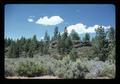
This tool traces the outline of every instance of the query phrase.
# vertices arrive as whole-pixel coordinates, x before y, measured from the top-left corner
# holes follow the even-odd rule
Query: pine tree
[[[76,49],[74,48],[70,51],[69,56],[70,54],[70,58],[72,61],[76,61],[77,55]]]
[[[43,53],[44,43],[42,39],[39,44],[39,48],[42,56]]]
[[[73,29],[70,34],[70,35],[73,41],[74,40],[80,40],[80,38],[77,32]]]
[[[59,50],[60,54],[65,54],[65,53],[67,50],[65,44],[65,40],[67,39],[68,35],[67,31],[67,27],[65,27],[64,32],[62,35],[60,41],[59,39],[59,43],[58,47],[59,45]]]
[[[15,42],[12,42],[9,48],[8,53],[8,57],[11,58],[15,58],[16,56],[16,47],[15,49],[16,45],[15,47]]]
[[[34,35],[32,39],[32,41],[33,51],[37,50],[38,48],[38,43],[36,35]]]
[[[32,49],[30,48],[28,52],[28,56],[31,58],[32,58],[34,54]]]
[[[66,53],[69,53],[72,48],[72,41],[70,36],[68,36],[65,40],[65,47]]]
[[[108,45],[107,47],[108,43],[106,43],[106,34],[103,27],[100,27],[95,30],[96,31],[96,35],[95,39],[96,37],[95,41],[96,40],[94,45],[95,49],[95,51],[99,57],[99,58],[101,61],[105,61],[107,59],[108,55]]]
[[[84,41],[88,41],[89,42],[90,41],[90,37],[89,33],[85,33]]]
[[[4,40],[5,42],[5,47],[9,47],[13,41],[12,39],[6,37]]]
[[[62,38],[64,41],[67,37],[68,36],[67,27],[65,27],[64,32],[62,36]]]
[[[110,27],[109,31],[108,29],[108,33],[109,45],[108,50],[109,48],[109,55],[108,59],[113,61],[114,63],[115,57],[115,46],[116,48],[115,41],[115,31],[113,27]]]
[[[115,31],[113,27],[109,27],[111,28],[108,30],[108,36],[109,40],[113,41],[114,39],[115,41]]]
[[[48,54],[49,45],[50,41],[50,37],[47,32],[46,30],[44,40],[44,45],[43,52],[44,54]]]
[[[20,57],[21,53],[20,49],[21,51],[20,46],[17,42],[15,45],[15,56],[16,58]]]
[[[55,41],[58,37],[58,27],[55,27],[54,32],[54,39]]]
[[[49,42],[50,41],[50,37],[47,32],[46,30],[45,34],[44,39],[45,42]]]

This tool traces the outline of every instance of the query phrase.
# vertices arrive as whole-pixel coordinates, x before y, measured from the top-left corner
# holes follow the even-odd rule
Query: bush
[[[44,74],[46,70],[45,69],[42,65],[39,64],[39,65],[36,63],[32,61],[28,61],[24,62],[20,62],[18,66],[16,72],[17,70],[18,75],[23,76],[39,76]]]
[[[108,52],[110,52],[108,56],[108,60],[111,60],[114,64],[115,62],[115,57],[116,59],[115,52],[115,47],[113,47],[111,51]]]
[[[14,76],[15,75],[15,71],[14,66],[13,66],[9,64],[5,64],[5,68],[6,66],[5,71],[5,76]]]
[[[96,57],[94,53],[93,47],[83,46],[85,47],[79,47],[81,48],[77,49],[79,59],[80,58],[88,58],[90,60]]]
[[[77,58],[76,61],[72,61],[69,55],[65,55],[62,60],[56,60],[55,58],[51,57],[48,55],[43,55],[45,56],[40,56],[37,58],[20,58],[10,59],[10,58],[6,60],[5,58],[5,76],[17,76],[15,75],[22,76],[35,76],[48,75],[57,76],[61,78],[70,79],[74,78],[74,79],[78,78],[83,79],[97,79],[99,77],[105,77],[114,78],[115,76],[115,64],[113,62],[105,61],[107,62],[99,61],[98,62],[98,58],[95,58],[95,60],[89,60],[86,58]]]
[[[107,63],[105,62],[103,69],[100,71],[99,76],[102,77],[108,77],[112,79],[113,78],[115,78],[115,64],[110,64],[109,62]]]
[[[77,53],[75,49],[73,48],[70,52],[69,54],[72,61],[76,61],[77,55]]]
[[[80,59],[76,61],[71,61],[69,55],[65,57],[64,56],[63,60],[60,61],[60,63],[59,67],[56,68],[55,75],[61,78],[68,78],[69,79],[74,78],[78,78],[83,79],[85,77],[85,73],[88,71],[86,67],[83,65],[82,66],[82,61]]]
[[[86,66],[89,71],[90,72],[86,74],[85,78],[88,79],[97,79],[99,77],[103,77],[114,78],[115,76],[115,64],[111,63],[106,61],[106,62],[101,61],[89,60],[91,61],[86,61]]]
[[[15,76],[16,74],[16,66],[17,64],[14,59],[12,59],[8,58],[10,59],[5,59],[5,76]]]

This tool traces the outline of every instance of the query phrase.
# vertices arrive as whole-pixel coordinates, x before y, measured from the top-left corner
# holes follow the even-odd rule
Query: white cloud
[[[45,37],[41,37],[41,40],[45,39],[43,38]]]
[[[95,29],[99,27],[99,25],[96,25],[89,27],[84,31],[87,33],[95,33]]]
[[[79,23],[77,24],[68,26],[67,29],[68,33],[72,33],[71,32],[73,28],[78,34],[87,33],[95,33],[95,29],[99,27],[99,25],[96,25],[88,27],[85,25],[81,23]],[[105,30],[110,28],[110,26],[101,26],[105,28]]]
[[[68,33],[72,33],[71,32],[73,28],[77,33],[81,33],[80,34],[85,32],[86,28],[86,25],[82,24],[83,23],[79,23],[77,24],[68,26],[67,29]]]
[[[29,16],[27,20],[29,22],[34,22],[34,19],[32,19],[36,16]]]
[[[34,18],[36,16],[30,16],[28,17]]]
[[[35,21],[31,18],[28,18],[28,22],[33,22]]]
[[[46,26],[51,25],[56,25],[62,23],[64,20],[59,16],[53,16],[49,18],[47,17],[49,16],[44,16],[46,17],[40,17],[36,22],[36,24],[41,24]]]
[[[105,30],[109,29],[111,26],[110,25],[108,26],[101,26],[104,27]]]

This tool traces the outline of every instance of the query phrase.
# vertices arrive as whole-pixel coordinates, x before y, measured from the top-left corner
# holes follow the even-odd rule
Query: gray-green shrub
[[[16,72],[19,74],[17,75],[24,76],[39,76],[44,74],[46,70],[45,69],[43,66],[32,61],[28,61],[28,60],[25,62],[20,62],[18,66]]]

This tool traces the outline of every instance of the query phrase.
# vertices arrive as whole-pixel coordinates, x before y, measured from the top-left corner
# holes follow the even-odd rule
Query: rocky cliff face
[[[88,41],[83,42],[83,41],[76,40],[72,40],[73,46],[71,47],[75,48],[79,48],[83,46],[92,46],[92,43]],[[56,39],[54,42],[53,40],[50,44],[49,49],[53,49],[57,48],[58,42]]]
[[[52,49],[57,48],[58,42],[56,39],[54,42],[53,40],[50,44],[49,49]]]

